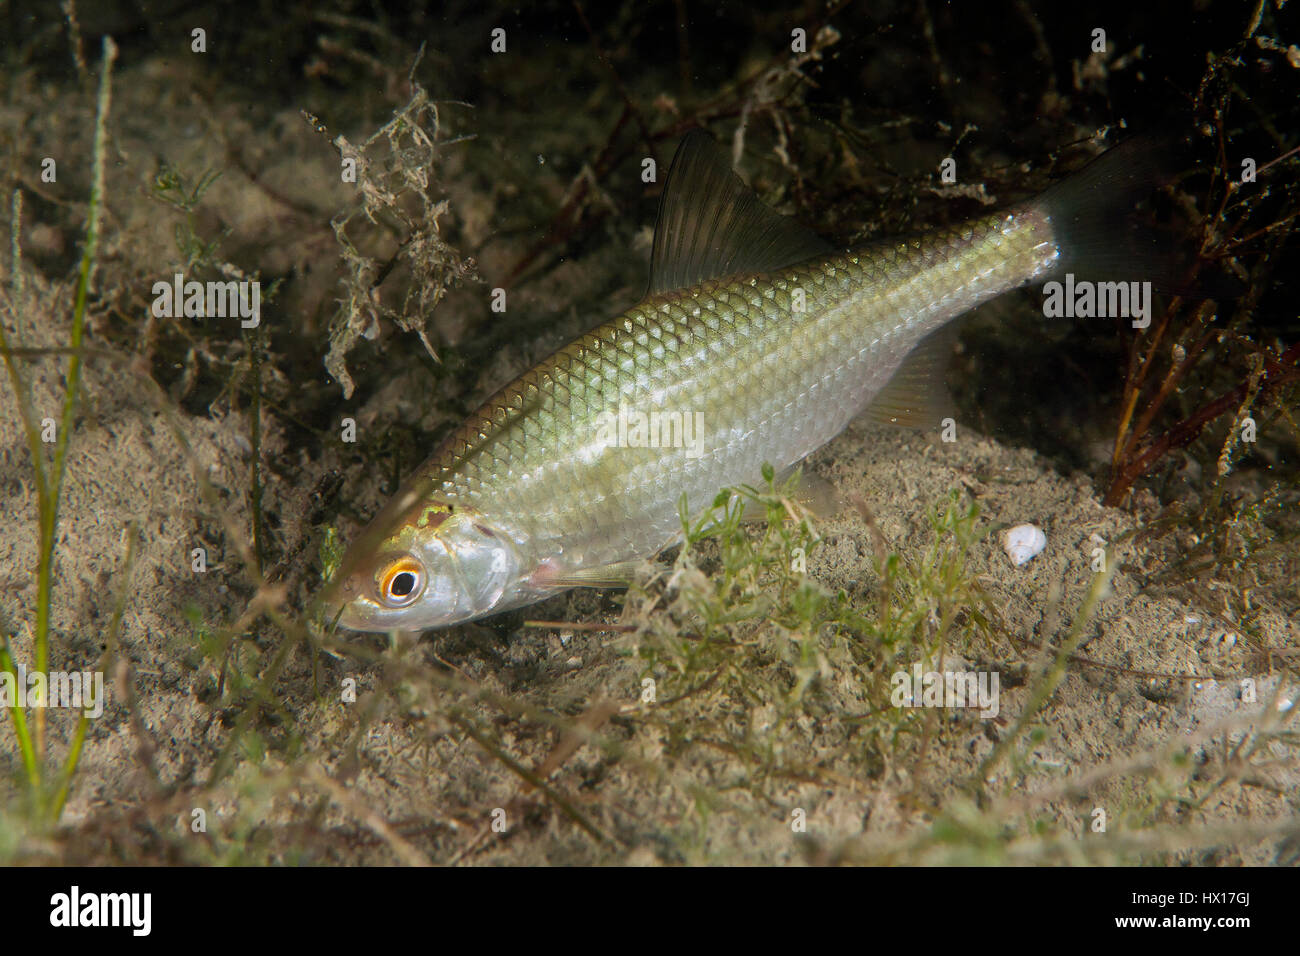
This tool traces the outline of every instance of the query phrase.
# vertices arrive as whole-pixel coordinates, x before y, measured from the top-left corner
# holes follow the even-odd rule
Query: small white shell
[[[1045,549],[1046,543],[1045,533],[1034,524],[1021,524],[1004,532],[1004,548],[1014,565],[1021,567]]]

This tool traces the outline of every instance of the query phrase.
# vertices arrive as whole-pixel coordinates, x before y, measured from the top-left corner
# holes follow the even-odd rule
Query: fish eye
[[[422,565],[411,557],[404,557],[390,564],[384,571],[379,580],[380,595],[385,603],[391,608],[402,608],[414,602],[423,591],[425,575]]]

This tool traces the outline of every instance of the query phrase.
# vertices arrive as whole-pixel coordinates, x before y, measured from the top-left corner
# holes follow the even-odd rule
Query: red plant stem
[[[1200,434],[1207,424],[1244,401],[1250,386],[1249,381],[1243,383],[1209,403],[1187,418],[1173,426],[1139,455],[1129,460],[1116,476],[1106,496],[1105,503],[1111,506],[1118,505],[1135,480],[1147,471],[1158,460],[1172,449],[1188,445]],[[1300,342],[1288,347],[1276,360],[1265,358],[1264,374],[1259,391],[1261,399],[1270,390],[1300,374]]]

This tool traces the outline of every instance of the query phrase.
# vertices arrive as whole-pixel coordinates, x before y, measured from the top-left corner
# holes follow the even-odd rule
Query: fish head
[[[399,493],[350,547],[324,598],[331,618],[344,628],[361,631],[422,630],[448,626],[480,617],[498,608],[507,590],[519,580],[520,558],[512,538],[494,528],[471,508],[445,500],[429,498],[409,489]]]

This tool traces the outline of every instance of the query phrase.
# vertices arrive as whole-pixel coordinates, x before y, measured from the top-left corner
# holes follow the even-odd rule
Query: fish
[[[710,134],[696,129],[683,138],[666,179],[653,241],[649,287],[643,301],[566,345],[490,397],[413,472],[348,549],[326,591],[326,605],[338,626],[357,631],[430,631],[533,604],[571,588],[626,585],[633,567],[683,539],[680,499],[702,510],[725,488],[758,484],[765,465],[784,475],[861,416],[906,427],[936,427],[944,406],[941,382],[953,321],[997,295],[1068,274],[1140,274],[1144,251],[1119,240],[1126,215],[1159,178],[1156,151],[1137,139],[1121,144],[1030,200],[929,232],[838,249],[802,224],[767,207],[741,179]]]

